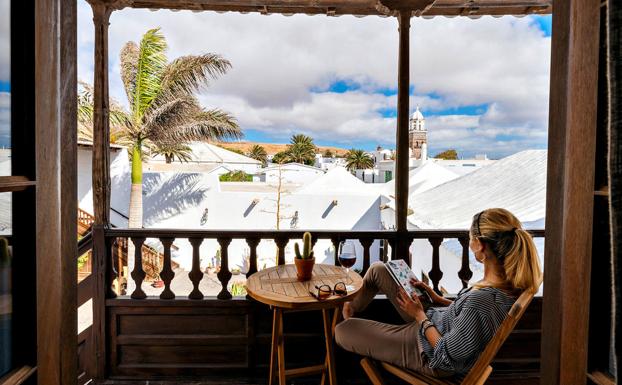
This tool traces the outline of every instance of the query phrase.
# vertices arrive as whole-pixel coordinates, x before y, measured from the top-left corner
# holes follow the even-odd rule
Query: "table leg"
[[[339,305],[334,311],[332,324],[331,331],[333,337],[335,333],[335,331],[336,325],[339,323],[342,317],[342,313],[343,305]],[[322,375],[321,381],[320,385],[325,385],[326,383],[326,379],[328,367],[328,356],[326,356],[325,363],[325,369]]]
[[[328,376],[330,385],[337,385],[336,373],[336,369],[334,357],[333,342],[333,324],[330,319],[330,309],[323,309],[322,312],[324,327],[325,336],[326,342],[326,372],[322,377],[322,384],[326,383],[325,382],[325,377],[327,371]],[[334,317],[337,317],[338,308],[336,308]]]
[[[278,367],[279,385],[286,385],[285,364],[284,347],[283,324],[283,311],[280,309],[278,309],[278,339],[277,337],[278,343]]]
[[[277,350],[278,346],[279,326],[279,310],[276,306],[273,309],[273,325],[272,330],[271,351],[270,362],[269,381],[269,385],[273,385],[276,376],[277,366]]]

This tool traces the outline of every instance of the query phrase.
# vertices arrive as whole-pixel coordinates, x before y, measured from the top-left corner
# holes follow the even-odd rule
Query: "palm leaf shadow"
[[[168,178],[159,173],[144,173],[143,188],[144,193],[143,200],[143,219],[146,227],[161,221],[168,219],[192,207],[198,206],[205,196],[205,193],[210,189],[203,187],[197,187],[201,178],[200,174],[194,173],[178,173]]]

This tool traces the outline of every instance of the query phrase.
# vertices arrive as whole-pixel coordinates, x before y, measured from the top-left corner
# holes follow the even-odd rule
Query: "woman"
[[[484,278],[471,287],[461,290],[453,302],[437,294],[427,285],[419,281],[412,282],[415,286],[428,292],[434,305],[426,312],[418,296],[409,297],[393,280],[382,263],[371,265],[363,280],[363,286],[354,301],[344,307],[343,313],[345,320],[336,327],[335,341],[346,350],[436,377],[466,374],[473,365],[504,319],[519,294],[525,290],[537,290],[541,276],[539,258],[531,235],[523,229],[519,220],[507,210],[496,208],[482,211],[474,216],[470,231],[470,248],[473,252],[476,260],[484,265]],[[392,325],[364,319],[352,318],[353,314],[363,310],[378,292],[384,293],[407,323],[403,325]]]

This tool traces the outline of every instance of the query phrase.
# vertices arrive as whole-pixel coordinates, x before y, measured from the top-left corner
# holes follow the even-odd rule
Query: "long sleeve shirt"
[[[515,299],[498,289],[494,288],[485,288],[477,289],[467,288],[460,291],[455,301],[447,307],[435,308],[430,308],[426,314],[442,336],[434,348],[420,330],[419,337],[424,353],[428,356],[430,368],[461,375],[465,374],[469,371],[508,313]]]

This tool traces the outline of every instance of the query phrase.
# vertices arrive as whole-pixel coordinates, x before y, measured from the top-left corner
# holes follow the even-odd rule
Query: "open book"
[[[411,297],[414,292],[418,296],[423,296],[427,299],[429,299],[427,294],[417,288],[410,283],[411,279],[416,278],[415,274],[412,271],[408,265],[404,260],[393,260],[385,263],[385,266],[389,273],[397,284],[403,288]]]

